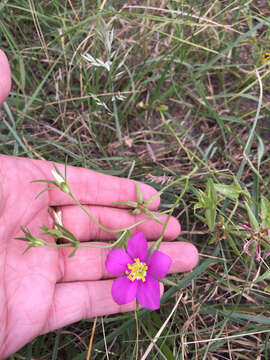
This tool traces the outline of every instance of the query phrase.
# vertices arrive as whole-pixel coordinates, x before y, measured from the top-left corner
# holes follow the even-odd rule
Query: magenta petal
[[[252,255],[249,250],[249,246],[252,244],[253,240],[254,239],[252,239],[248,241],[244,244],[243,249],[244,253],[245,253],[250,256],[252,256]]]
[[[144,261],[146,259],[148,252],[147,240],[142,232],[139,232],[132,236],[128,242],[126,247],[128,253],[132,259],[138,258],[141,260],[139,261]]]
[[[146,261],[147,267],[148,265],[147,276],[151,275],[161,279],[164,278],[169,270],[172,260],[169,256],[159,251],[155,250],[152,254]]]
[[[111,294],[114,300],[117,304],[122,305],[130,302],[135,299],[136,295],[138,282],[137,280],[133,281],[133,282],[126,277],[125,276],[123,277],[118,278],[113,282]]]
[[[141,306],[151,310],[155,310],[160,308],[160,285],[158,281],[150,276],[147,276],[147,277],[145,282],[139,281],[138,280],[137,299],[140,305]]]
[[[116,275],[123,274],[127,269],[127,264],[133,262],[132,260],[126,252],[122,249],[115,249],[111,251],[108,253],[105,264],[107,271],[112,275]]]
[[[261,249],[259,245],[256,247],[256,260],[259,261],[261,260]]]
[[[240,223],[239,222],[239,226],[240,226],[247,231],[251,233],[252,233],[252,228],[251,228],[248,226],[244,224]]]

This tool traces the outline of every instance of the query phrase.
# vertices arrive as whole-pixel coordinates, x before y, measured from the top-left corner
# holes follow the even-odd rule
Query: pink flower
[[[160,305],[160,288],[159,281],[155,277],[160,279],[166,276],[172,261],[169,256],[159,251],[154,250],[150,257],[147,258],[148,252],[147,242],[143,233],[141,232],[131,237],[126,246],[126,251],[122,249],[114,249],[108,254],[105,265],[108,272],[112,275],[124,275],[114,280],[112,287],[112,297],[117,304],[122,305],[130,302],[136,298],[140,305],[151,310],[159,309]]]
[[[262,259],[261,254],[261,241],[263,241],[269,245],[270,245],[269,236],[270,238],[270,230],[268,229],[263,229],[261,225],[260,227],[260,231],[259,232],[255,232],[250,226],[240,223],[239,225],[252,235],[252,237],[244,244],[243,249],[244,253],[245,253],[251,257],[253,256],[249,250],[249,248],[255,241],[256,245],[256,252],[255,250],[256,256],[256,260],[259,261]],[[270,255],[270,251],[266,252],[265,257],[266,258]]]

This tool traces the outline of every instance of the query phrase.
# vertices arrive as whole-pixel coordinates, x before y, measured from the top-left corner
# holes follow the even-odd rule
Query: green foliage
[[[265,196],[261,196],[261,204],[260,202],[261,208],[261,214],[262,224],[262,228],[266,229],[270,229],[270,202]]]
[[[216,219],[217,205],[218,201],[216,192],[214,184],[212,180],[213,179],[208,179],[205,192],[199,190],[198,195],[198,201],[194,206],[194,211],[196,215],[196,210],[202,208],[205,210],[205,221],[210,231],[213,231],[216,223]]]
[[[260,231],[260,227],[259,223],[249,205],[246,201],[245,203],[245,205],[247,212],[247,213],[251,227],[255,232],[259,232]]]

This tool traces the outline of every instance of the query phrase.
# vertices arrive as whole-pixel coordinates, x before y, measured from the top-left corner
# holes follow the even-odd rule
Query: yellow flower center
[[[135,261],[132,265],[128,264],[127,266],[130,271],[126,270],[126,273],[131,281],[133,281],[136,279],[141,280],[144,282],[145,282],[145,278],[148,268],[148,267],[144,262],[140,262],[140,260],[139,258],[135,258],[134,261]]]

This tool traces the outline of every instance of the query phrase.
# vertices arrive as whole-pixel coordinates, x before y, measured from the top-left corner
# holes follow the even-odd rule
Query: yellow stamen
[[[131,281],[133,281],[136,279],[141,280],[144,282],[145,282],[145,278],[148,268],[148,266],[143,262],[141,262],[139,258],[135,258],[134,261],[135,261],[132,265],[130,264],[127,265],[128,269],[132,270],[130,272],[127,270],[126,269],[126,273]]]
[[[268,64],[269,66],[270,62],[270,53],[268,52],[267,52],[263,54],[262,57],[262,62],[263,66],[264,64]]]

